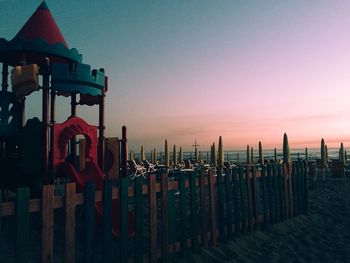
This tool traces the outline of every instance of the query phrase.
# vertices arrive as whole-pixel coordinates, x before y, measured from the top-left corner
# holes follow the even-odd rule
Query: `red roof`
[[[27,40],[34,40],[39,38],[44,40],[51,45],[57,43],[62,43],[67,49],[68,46],[55,21],[44,0],[41,4],[17,34],[15,38],[21,37]]]

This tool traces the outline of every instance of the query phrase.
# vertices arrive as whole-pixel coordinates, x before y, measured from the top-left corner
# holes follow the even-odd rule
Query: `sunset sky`
[[[48,0],[47,3],[70,48],[77,48],[83,55],[83,62],[90,64],[95,68],[104,67],[109,78],[106,118],[108,136],[120,136],[122,124],[127,126],[130,146],[138,150],[142,143],[147,151],[154,147],[161,149],[165,140],[189,150],[196,139],[204,151],[221,135],[226,149],[243,149],[247,143],[255,147],[260,139],[266,148],[281,147],[284,132],[287,132],[291,148],[304,147],[318,147],[323,136],[330,147],[339,146],[342,140],[347,147],[350,142],[350,1],[336,0],[257,0],[253,1],[225,0],[152,0],[126,1]],[[12,39],[42,1],[26,0],[0,0],[0,37]],[[39,93],[30,96],[27,101],[27,118],[40,114]],[[78,109],[78,113],[92,123],[97,123],[97,107],[89,110],[85,107]],[[69,103],[68,99],[61,99],[57,112],[59,121],[63,121],[68,117]]]

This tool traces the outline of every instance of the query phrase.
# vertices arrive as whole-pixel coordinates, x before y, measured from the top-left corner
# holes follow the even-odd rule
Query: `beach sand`
[[[267,229],[240,236],[224,243],[220,243],[218,247],[204,251],[199,255],[191,254],[188,259],[180,261],[187,262],[193,261],[198,262],[350,262],[350,181],[344,181],[344,179],[332,179],[334,180],[324,182],[318,181],[314,189],[310,191],[309,213],[274,225],[270,225]]]

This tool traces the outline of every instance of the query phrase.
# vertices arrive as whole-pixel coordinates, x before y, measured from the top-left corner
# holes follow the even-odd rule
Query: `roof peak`
[[[42,9],[49,10],[49,9],[45,1],[43,1],[37,9]]]

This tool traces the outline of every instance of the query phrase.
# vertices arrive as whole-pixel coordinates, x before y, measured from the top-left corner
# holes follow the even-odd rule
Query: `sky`
[[[350,146],[350,1],[330,0],[246,0],[185,0],[132,0],[128,1],[48,0],[46,2],[70,48],[76,48],[83,56],[83,62],[89,64],[94,68],[104,68],[109,78],[109,89],[106,100],[106,136],[120,136],[122,126],[127,125],[130,148],[137,150],[142,144],[148,152],[154,147],[161,150],[165,140],[189,150],[196,139],[202,150],[207,150],[222,135],[225,149],[244,149],[247,144],[256,147],[261,140],[265,148],[281,148],[284,131],[288,134],[290,148],[319,147],[321,138],[325,139],[329,147],[338,147],[341,141]],[[0,36],[11,40],[42,1],[32,0],[1,0],[0,5]],[[40,115],[40,94],[32,94],[27,100],[26,117]],[[78,114],[93,124],[97,124],[97,108],[79,107]],[[69,115],[69,101],[61,97],[57,111],[58,121],[64,121]]]

